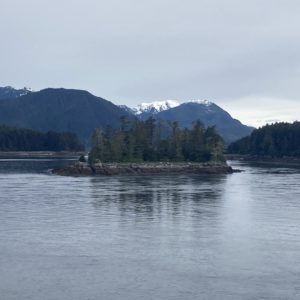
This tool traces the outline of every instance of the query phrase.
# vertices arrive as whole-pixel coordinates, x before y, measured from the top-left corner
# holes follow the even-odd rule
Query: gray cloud
[[[152,100],[168,98],[187,99],[204,98],[212,100],[243,116],[243,98],[251,102],[254,108],[259,103],[263,103],[266,119],[278,119],[278,115],[286,103],[293,103],[293,111],[283,116],[284,119],[298,119],[300,110],[299,94],[300,64],[299,56],[300,50],[300,5],[298,1],[275,1],[196,0],[192,1],[164,0],[112,0],[108,1],[90,0],[83,1],[73,0],[29,0],[25,1],[9,0],[0,0],[0,32],[2,39],[0,47],[0,84],[20,87],[26,85],[38,89],[50,86],[57,87],[61,86],[86,89],[115,102],[134,105],[143,100]],[[268,112],[269,98],[277,103],[278,111],[269,117]],[[251,110],[251,117],[242,120],[255,123],[255,110]]]

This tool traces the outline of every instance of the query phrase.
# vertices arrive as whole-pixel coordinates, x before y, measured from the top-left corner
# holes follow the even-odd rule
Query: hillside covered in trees
[[[174,101],[172,105],[166,104],[168,101],[145,103],[138,108],[132,109],[124,105],[118,106],[100,97],[97,97],[86,91],[82,90],[58,88],[49,88],[34,92],[27,88],[19,89],[15,89],[11,87],[0,87],[0,124],[21,128],[26,128],[43,132],[51,131],[60,132],[74,132],[86,146],[90,147],[90,137],[95,128],[105,128],[109,126],[113,128],[119,128],[120,124],[120,119],[123,115],[133,119],[136,117],[144,121],[150,117],[167,122],[178,122],[179,127],[184,128],[192,128],[194,123],[199,120],[207,127],[215,126],[217,131],[222,137],[227,145],[241,138],[249,135],[254,128],[244,125],[239,121],[235,119],[227,112],[217,105],[209,101],[203,100],[188,101],[181,104]]]
[[[60,133],[55,132],[51,131],[44,133],[39,132],[28,129],[23,129],[5,126],[3,124],[0,128],[0,151],[80,151],[84,149],[83,146],[75,134],[66,132]]]
[[[177,122],[169,123],[169,129],[170,133],[166,137],[162,132],[162,124],[153,118],[143,121],[136,119],[130,121],[126,118],[122,118],[121,127],[116,130],[109,128],[105,130],[99,129],[95,130],[92,137],[92,147],[89,158],[92,163],[98,160],[102,162],[127,162],[160,161],[191,161],[196,162],[219,161],[224,161],[223,152],[224,144],[222,138],[218,135],[213,127],[204,128],[206,127],[198,120],[191,129],[181,129]]]
[[[118,128],[120,124],[120,117],[129,114],[122,109],[107,100],[95,96],[86,91],[60,88],[56,89],[49,88],[38,92],[34,92],[18,97],[0,100],[0,124],[21,128],[26,128],[43,132],[53,131],[58,132],[72,132],[78,135],[81,141],[87,145],[90,140],[92,133],[95,128],[104,128],[109,125],[114,128]]]
[[[267,125],[254,131],[250,136],[241,139],[231,144],[228,148],[228,153],[235,154],[244,154],[256,156],[261,157],[271,157],[275,158],[290,157],[300,157],[300,122],[295,122],[293,123],[276,123],[271,125]]]

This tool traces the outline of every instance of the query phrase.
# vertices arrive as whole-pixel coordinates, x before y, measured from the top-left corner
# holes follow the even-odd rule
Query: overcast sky
[[[176,99],[182,102],[191,99],[206,99],[214,102],[227,110],[235,117],[247,124],[256,126],[276,120],[292,121],[300,118],[300,2],[287,0],[184,0],[108,0],[0,0],[0,86],[11,85],[15,87],[29,86],[36,90],[48,87],[60,87],[86,89],[117,104],[126,104],[132,107],[141,102],[168,99]]]

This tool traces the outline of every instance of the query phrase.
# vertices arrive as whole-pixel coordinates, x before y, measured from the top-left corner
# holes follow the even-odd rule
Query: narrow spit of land
[[[234,169],[225,162],[189,163],[191,162],[162,162],[140,163],[101,163],[90,166],[88,163],[77,162],[77,163],[64,168],[51,170],[53,171],[51,172],[58,175],[69,176],[114,175],[123,175],[156,174],[187,174],[185,173],[194,174],[230,174],[239,171]]]

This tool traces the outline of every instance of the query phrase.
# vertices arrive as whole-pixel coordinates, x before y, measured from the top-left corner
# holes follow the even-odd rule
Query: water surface
[[[300,299],[300,170],[289,168],[272,168],[231,162],[246,171],[230,175],[190,176],[133,176],[73,178],[50,175],[46,170],[71,162],[49,160],[0,160],[0,298],[5,300],[16,299],[46,300],[67,299],[77,300],[92,299],[129,299],[156,299]]]

